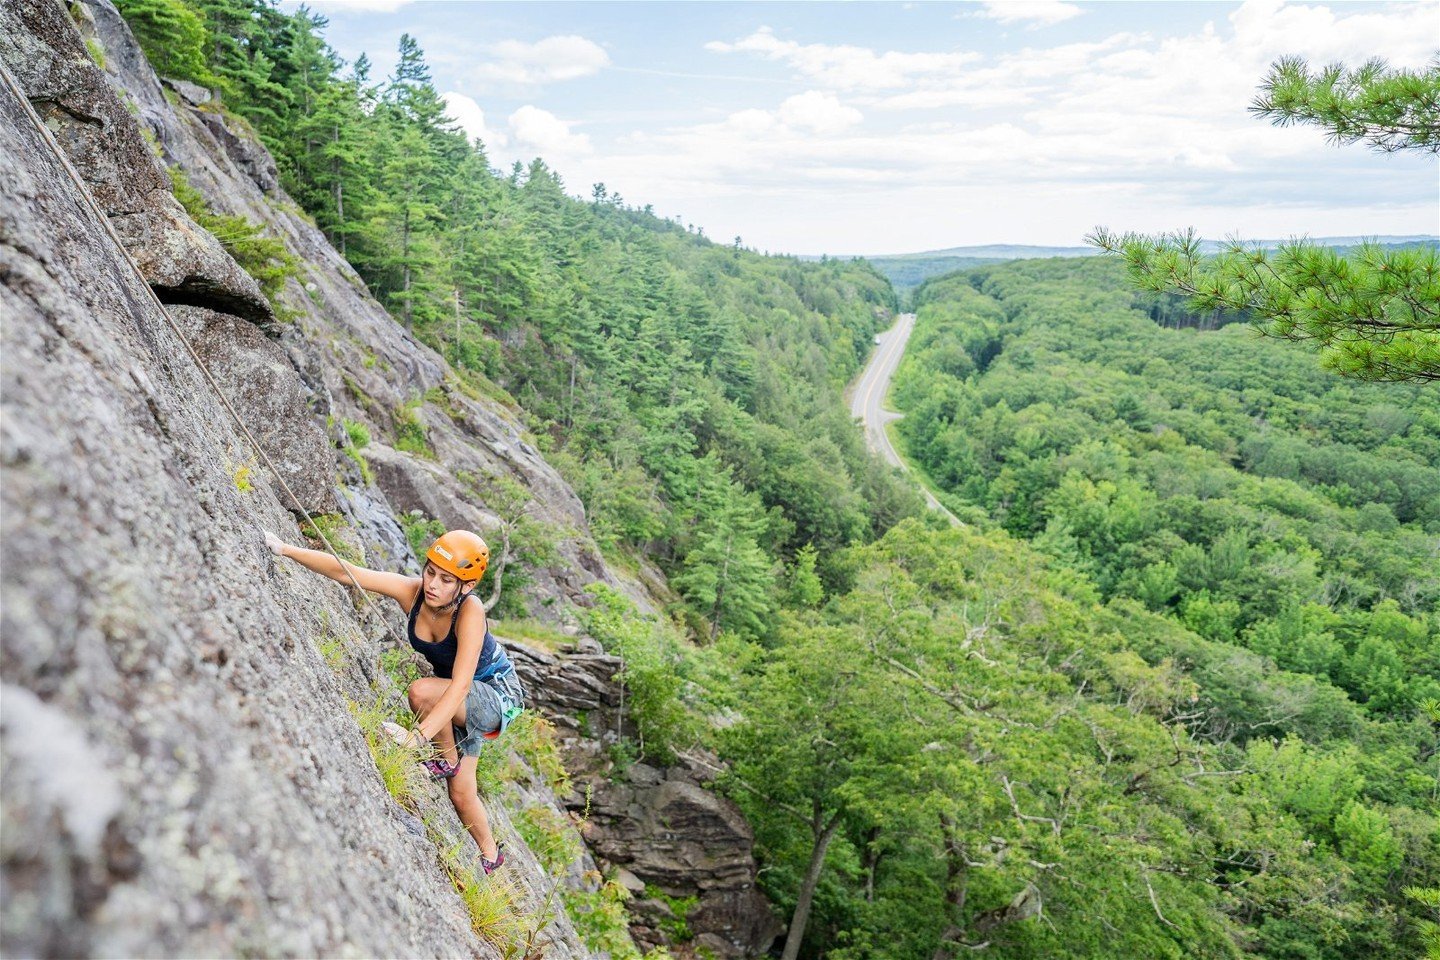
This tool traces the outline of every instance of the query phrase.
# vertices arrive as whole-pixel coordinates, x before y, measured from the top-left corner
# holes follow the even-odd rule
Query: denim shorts
[[[524,694],[516,672],[511,668],[488,680],[474,680],[466,699],[466,725],[464,729],[455,728],[457,747],[460,756],[477,756],[487,741],[484,734],[502,732],[524,707]]]

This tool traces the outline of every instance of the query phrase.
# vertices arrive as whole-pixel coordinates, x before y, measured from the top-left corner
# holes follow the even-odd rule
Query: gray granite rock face
[[[72,22],[54,0],[27,0],[0,5],[0,56],[95,197],[147,279],[169,302],[201,304],[259,322],[270,321],[273,313],[254,279],[238,266],[213,236],[195,225],[174,198],[168,176],[157,161],[135,121],[92,60]]]
[[[334,452],[329,441],[307,407],[304,389],[285,351],[249,321],[201,307],[170,304],[169,311],[229,401],[296,499],[286,503],[310,515],[336,512]],[[257,458],[235,467],[241,476],[262,466]]]
[[[8,86],[0,85],[0,316],[0,513],[4,548],[0,650],[6,687],[0,700],[0,749],[4,772],[0,838],[1,916],[8,955],[491,955],[473,934],[429,843],[411,836],[382,785],[346,701],[345,681],[325,664],[312,642],[321,610],[333,628],[373,637],[380,623],[359,618],[344,593],[275,566],[257,539],[257,528],[287,521],[287,513],[264,483],[248,494],[237,489],[231,468],[245,448],[162,316]],[[394,910],[375,911],[376,896],[394,898]]]
[[[397,512],[410,509],[493,536],[492,478],[514,479],[533,498],[526,512],[556,532],[558,561],[529,575],[533,614],[567,623],[566,606],[588,603],[584,585],[604,580],[652,609],[649,589],[609,572],[588,538],[582,504],[527,440],[516,410],[458,387],[443,360],[393,322],[339,255],[281,191],[269,153],[225,119],[202,89],[172,83],[173,105],[109,0],[0,2],[0,60],[16,78],[142,272],[138,277],[7,85],[0,84],[0,516],[4,553],[0,599],[0,771],[0,920],[6,955],[495,956],[472,930],[437,849],[463,840],[441,787],[420,793],[411,813],[386,794],[349,705],[399,696],[376,662],[401,625],[394,610],[360,602],[343,588],[272,560],[257,538],[261,526],[299,542],[290,502],[218,403],[145,287],[157,292],[308,510],[336,510],[370,566],[416,570]],[[593,838],[611,866],[675,896],[706,889],[692,917],[698,943],[726,957],[762,951],[774,919],[728,845],[748,842],[746,830],[696,779],[690,786],[622,785],[613,796],[642,812]],[[299,319],[279,324],[253,281],[174,201],[161,162],[180,167],[214,210],[260,222],[302,261],[281,299]],[[490,807],[513,858],[518,904],[543,916],[550,958],[590,955],[510,824],[514,808],[574,805],[523,772]],[[572,669],[556,665],[545,682],[563,731],[581,704],[619,696],[593,640]],[[397,451],[389,442],[402,406],[428,393],[417,413],[429,433],[430,456]],[[623,851],[620,843],[650,844],[658,823],[692,822],[698,845]],[[367,426],[375,440],[365,451],[376,482],[339,451],[347,419]],[[572,743],[575,757],[600,756],[604,735]],[[80,37],[103,44],[107,71],[96,70]],[[322,640],[341,652],[339,666],[320,654]],[[588,853],[566,883],[584,884]],[[700,872],[683,880],[687,857]]]

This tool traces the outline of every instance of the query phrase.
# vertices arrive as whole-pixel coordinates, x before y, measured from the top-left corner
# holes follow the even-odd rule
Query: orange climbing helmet
[[[485,541],[475,533],[465,530],[452,530],[442,535],[431,545],[426,554],[426,559],[436,566],[463,581],[477,581],[483,576],[488,564],[490,553]]]

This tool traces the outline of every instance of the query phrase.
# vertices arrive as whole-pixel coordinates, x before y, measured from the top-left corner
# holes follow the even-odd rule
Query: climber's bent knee
[[[407,687],[407,698],[411,711],[417,713],[423,713],[431,709],[443,694],[449,681],[439,678],[428,677],[415,680]]]

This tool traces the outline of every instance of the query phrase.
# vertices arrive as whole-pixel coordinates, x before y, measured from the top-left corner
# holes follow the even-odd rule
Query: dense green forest
[[[921,512],[915,492],[866,453],[839,395],[898,304],[887,280],[861,261],[798,262],[716,244],[594,185],[580,201],[541,160],[503,172],[448,122],[417,45],[403,37],[395,74],[373,79],[365,60],[345,66],[323,43],[324,18],[255,0],[123,0],[119,3],[160,72],[212,86],[274,151],[285,185],[391,311],[474,385],[523,407],[536,440],[585,500],[593,533],[613,563],[659,562],[683,602],[653,621],[599,587],[586,627],[622,658],[640,739],[616,749],[617,765],[710,745],[732,765],[722,782],[755,825],[764,888],[792,922],[786,957],[1267,957],[1308,960],[1417,955],[1428,915],[1421,888],[1440,873],[1435,699],[1440,696],[1435,541],[1440,528],[1440,410],[1416,388],[1348,383],[1318,371],[1305,352],[1252,338],[1243,323],[1201,332],[1176,302],[1137,301],[1112,264],[1088,260],[994,266],[921,286],[919,325],[897,387],[909,451],[972,526],[956,530]],[[285,266],[261,249],[259,269]],[[412,443],[398,417],[394,443]]]
[[[888,282],[862,261],[803,263],[714,243],[594,185],[588,202],[569,196],[560,177],[539,159],[503,174],[447,119],[418,45],[402,36],[394,75],[372,81],[364,58],[346,70],[322,39],[324,18],[304,10],[289,16],[261,0],[123,0],[120,6],[159,69],[216,87],[228,108],[252,124],[277,159],[285,185],[395,316],[483,388],[497,383],[522,406],[538,443],[584,499],[595,538],[616,559],[642,552],[661,563],[687,604],[680,612],[697,634],[768,635],[799,555],[833,584],[833,554],[851,541],[868,539],[919,508],[915,494],[867,455],[838,398],[897,304]]]
[[[1364,386],[1317,373],[1302,352],[1258,341],[1243,324],[1210,333],[1156,327],[1112,264],[1052,261],[978,271],[922,289],[918,328],[896,390],[908,447],[939,486],[1093,579],[1105,600],[1122,595],[1171,614],[1210,639],[1247,645],[1291,668],[1326,676],[1373,710],[1407,710],[1440,692],[1440,660],[1432,643],[1345,644],[1341,638],[1387,635],[1371,625],[1375,617],[1426,615],[1440,598],[1440,573],[1433,558],[1440,517],[1440,409],[1420,386]]]
[[[1289,808],[1311,857],[1334,859],[1326,870],[1349,879],[1330,898],[1336,910],[1359,910],[1367,922],[1343,921],[1344,940],[1299,946],[1314,930],[1272,939],[1283,927],[1272,917],[1256,927],[1263,953],[1280,956],[1381,956],[1416,950],[1403,916],[1420,912],[1403,890],[1439,872],[1435,707],[1440,695],[1440,572],[1435,555],[1440,516],[1440,407],[1422,386],[1357,384],[1320,372],[1305,351],[1256,338],[1246,325],[1157,325],[1154,304],[1130,291],[1117,264],[1095,261],[1034,261],[980,269],[930,282],[917,291],[918,321],[895,391],[907,450],[961,514],[1024,539],[1112,614],[1153,611],[1155,630],[1127,629],[1128,646],[1148,664],[1196,687],[1178,710],[1188,742],[1249,753],[1269,747],[1296,765],[1279,779],[1330,801],[1345,791],[1393,846],[1382,870],[1358,861],[1342,836],[1339,807],[1320,817]],[[1234,787],[1266,795],[1265,776],[1252,756],[1234,764]]]

